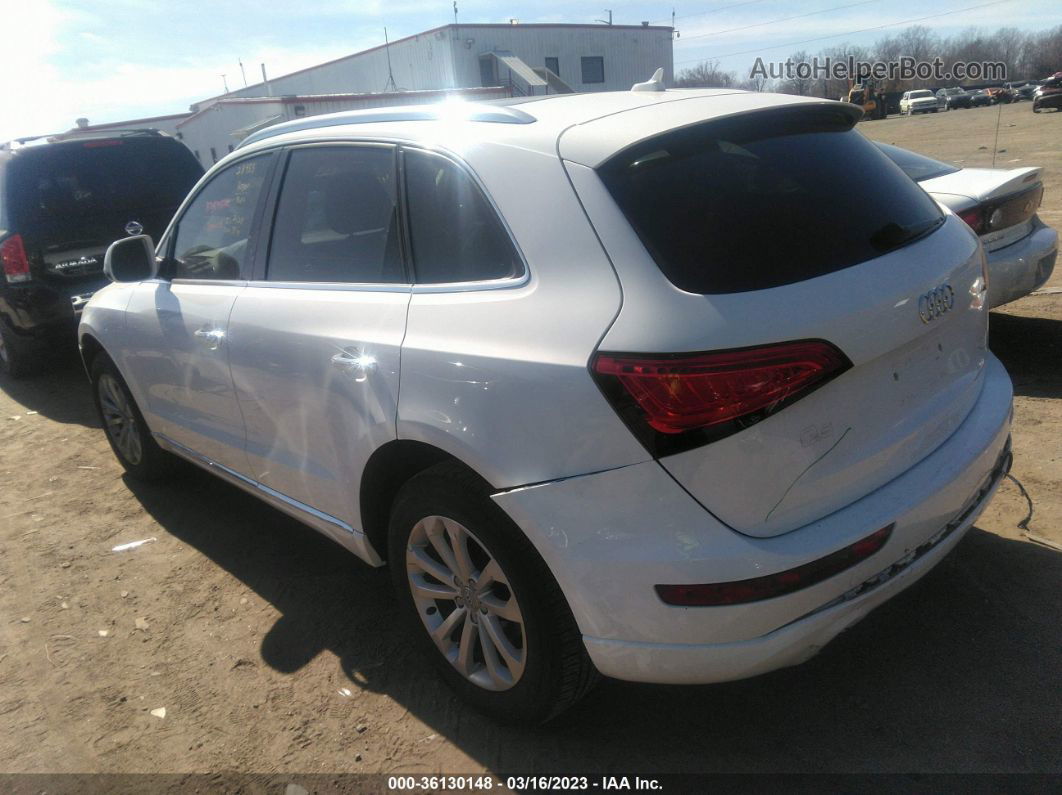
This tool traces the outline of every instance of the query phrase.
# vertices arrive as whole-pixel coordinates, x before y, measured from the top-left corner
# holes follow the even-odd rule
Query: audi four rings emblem
[[[919,315],[923,323],[928,323],[952,309],[955,302],[954,292],[950,284],[943,284],[924,294],[920,297],[918,307]]]

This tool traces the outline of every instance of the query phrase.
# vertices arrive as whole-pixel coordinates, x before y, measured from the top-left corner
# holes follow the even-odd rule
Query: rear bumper
[[[110,282],[104,276],[58,284],[36,280],[24,284],[4,286],[0,291],[0,320],[27,345],[37,344],[44,345],[57,340],[74,340],[81,312],[91,295]]]
[[[743,536],[719,524],[653,462],[498,494],[494,497],[534,542],[567,596],[593,662],[603,674],[625,680],[667,683],[705,683],[744,678],[803,661],[878,605],[916,581],[952,549],[990,499],[1009,459],[1008,443],[1012,392],[1009,378],[996,358],[989,356],[981,397],[957,431],[932,454],[892,482],[829,516],[785,535],[766,539]],[[654,584],[734,581],[789,570],[846,546],[891,522],[896,524],[888,543],[876,554],[830,579],[788,595],[747,604],[722,607],[683,608],[664,604],[653,591]]]
[[[1042,286],[1051,276],[1057,259],[1058,235],[1056,230],[1044,224],[1038,217],[1034,217],[1032,233],[1009,246],[987,253],[989,276],[989,307],[994,308],[1023,297]]]

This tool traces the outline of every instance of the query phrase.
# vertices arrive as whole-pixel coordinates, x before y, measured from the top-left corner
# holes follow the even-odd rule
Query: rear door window
[[[601,178],[663,273],[676,286],[691,293],[710,294],[758,290],[802,281],[872,259],[929,233],[945,220],[937,204],[881,152],[852,128],[850,119],[838,113],[799,111],[760,113],[701,124],[665,134],[626,150],[599,168]]]
[[[295,149],[290,156],[276,211],[266,278],[272,281],[371,283],[406,283],[400,243],[394,148],[389,146],[338,146]]]
[[[413,259],[417,282],[423,284],[482,281],[513,277],[522,274],[522,264],[510,237],[494,210],[472,178],[454,162],[443,156],[408,148],[404,153],[404,167]]]

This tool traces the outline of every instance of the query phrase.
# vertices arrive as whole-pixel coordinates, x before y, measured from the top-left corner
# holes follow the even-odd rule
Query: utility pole
[[[595,20],[595,21],[603,23],[609,26],[612,26],[613,13],[611,9],[606,9],[603,11],[607,14],[608,18],[607,20],[601,19]]]
[[[248,84],[247,83],[246,75],[244,67],[242,60],[238,58],[238,62],[239,64],[243,82],[244,87],[246,88]]]
[[[229,88],[227,84],[226,76],[225,74],[221,74],[220,76],[223,82],[224,92],[225,94],[229,93]]]

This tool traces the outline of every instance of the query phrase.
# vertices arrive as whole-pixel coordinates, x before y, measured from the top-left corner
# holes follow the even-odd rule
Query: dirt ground
[[[560,724],[534,731],[499,727],[459,705],[410,646],[397,617],[385,571],[370,569],[323,538],[232,487],[195,470],[162,487],[141,485],[122,476],[93,414],[88,385],[72,354],[47,375],[0,386],[0,771],[74,772],[491,772],[496,773],[794,771],[819,772],[1062,771],[1062,552],[1028,540],[1016,526],[1027,508],[1016,487],[1006,482],[986,513],[953,554],[920,583],[886,605],[804,665],[741,683],[683,688],[604,682]],[[1035,501],[1032,533],[1062,543],[1062,292],[1028,297],[992,315],[991,345],[1015,381],[1014,471]],[[863,123],[863,133],[967,166],[990,164],[998,110],[985,109]],[[1035,115],[1026,102],[1001,109],[997,166],[1036,164],[1048,167],[1044,219],[1062,228],[1062,113]],[[142,538],[152,542],[121,553],[110,548]]]

